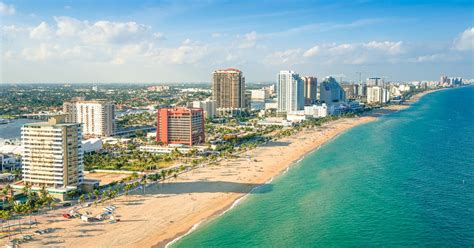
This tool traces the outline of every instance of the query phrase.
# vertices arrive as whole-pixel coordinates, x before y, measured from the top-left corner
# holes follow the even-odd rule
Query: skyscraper
[[[277,111],[289,113],[294,111],[303,110],[305,98],[304,97],[304,83],[300,76],[292,71],[284,70],[279,72],[277,82],[277,96],[278,106]]]
[[[317,98],[317,79],[316,77],[308,76],[303,76],[302,79],[304,83],[304,89],[305,105],[310,105],[316,102]]]
[[[83,134],[87,136],[101,137],[112,136],[115,132],[115,104],[105,100],[96,100],[86,101],[82,99],[74,99],[70,102],[65,102],[63,105],[63,113],[67,115],[67,122],[72,123],[79,123],[83,124]]]
[[[37,188],[44,186],[53,194],[60,194],[64,200],[64,195],[67,191],[76,190],[83,180],[83,151],[81,145],[82,136],[81,129],[81,124],[75,123],[66,123],[64,115],[52,117],[46,122],[25,124],[22,128],[22,143],[23,151],[22,160],[23,166],[22,168],[23,182],[28,183]]]
[[[217,70],[213,72],[212,85],[212,99],[216,101],[217,108],[238,109],[245,108],[245,79],[243,76],[241,71],[237,69],[229,68],[230,69]]]
[[[203,110],[199,108],[188,108],[180,107],[178,108],[159,108],[157,116],[157,133],[156,140],[165,144],[174,144],[195,145],[205,141],[204,118]]]
[[[345,100],[345,93],[341,86],[340,85],[333,77],[326,77],[326,78],[320,85],[320,102],[322,103],[326,103],[328,106],[337,103],[346,101]]]

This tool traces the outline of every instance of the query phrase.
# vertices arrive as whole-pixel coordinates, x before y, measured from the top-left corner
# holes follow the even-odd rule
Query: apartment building
[[[81,145],[82,135],[81,124],[75,123],[66,123],[65,119],[65,115],[51,117],[48,122],[36,123],[29,123],[24,125],[21,130],[21,135],[23,149],[22,160],[22,169],[23,183],[27,183],[37,188],[44,186],[53,194],[64,194],[68,191],[77,189],[81,184],[83,180],[83,153]]]
[[[79,123],[83,124],[83,135],[90,137],[105,137],[112,136],[115,132],[115,103],[104,100],[94,100],[86,101],[82,99],[73,99],[72,101],[63,103],[63,113],[67,115],[66,120],[70,123]]]

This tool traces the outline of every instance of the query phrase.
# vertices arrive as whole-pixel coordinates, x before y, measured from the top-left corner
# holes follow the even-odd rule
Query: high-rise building
[[[302,79],[304,83],[304,89],[305,105],[309,105],[314,104],[317,100],[317,79],[316,77],[308,76],[303,76]]]
[[[215,117],[216,115],[216,101],[212,100],[206,100],[204,101],[194,101],[192,106],[194,107],[192,108],[199,108],[203,109],[205,117],[205,118],[209,118],[211,119]]]
[[[448,77],[443,75],[442,77],[441,75],[440,82],[442,84],[447,84],[448,82]]]
[[[51,194],[64,194],[70,190],[76,190],[83,180],[83,151],[81,145],[82,135],[81,128],[81,124],[75,123],[66,123],[64,114],[59,116],[51,117],[47,122],[26,124],[22,127],[21,132],[23,152],[22,157],[22,175],[24,183],[28,183],[34,187],[39,188],[43,186],[47,187]]]
[[[371,78],[367,78],[367,82],[366,80],[367,85],[372,86],[383,86],[383,84],[384,84],[382,79],[377,77],[373,77]]]
[[[304,85],[303,81],[298,74],[292,71],[284,70],[279,72],[277,82],[277,98],[278,106],[277,111],[282,113],[284,112],[288,113],[304,109]]]
[[[217,70],[213,72],[212,83],[212,99],[216,101],[217,108],[234,109],[241,109],[246,107],[245,98],[245,79],[241,71],[237,69],[229,68],[230,69]]]
[[[104,100],[94,100],[86,101],[82,99],[74,99],[69,102],[64,102],[63,107],[63,113],[67,115],[66,122],[73,123],[79,123],[83,124],[83,133],[85,136],[102,137],[112,136],[115,132],[115,103]]]
[[[157,116],[157,131],[156,140],[165,144],[174,144],[195,145],[204,142],[205,140],[204,117],[203,110],[199,108],[189,108],[180,107],[176,108],[159,108]]]
[[[345,93],[344,91],[338,82],[332,77],[326,77],[326,79],[321,83],[320,84],[320,101],[321,103],[325,103],[329,106],[333,104],[339,103],[345,101]]]
[[[358,97],[359,85],[357,84],[344,84],[346,85],[342,85],[342,87],[345,93],[346,99],[350,99],[353,100],[357,98]]]
[[[389,101],[390,97],[390,91],[385,88],[378,86],[369,86],[371,87],[367,87],[367,103],[385,103]]]
[[[358,87],[357,92],[357,96],[358,98],[362,98],[366,96],[367,94],[367,85],[365,84],[359,84]]]

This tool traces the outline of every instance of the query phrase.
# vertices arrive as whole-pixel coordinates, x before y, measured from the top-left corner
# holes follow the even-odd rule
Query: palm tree
[[[24,210],[23,206],[24,204],[19,203],[15,203],[13,207],[13,210],[17,215],[21,215],[23,212],[23,208]],[[19,218],[18,221],[20,232],[21,233],[22,233],[21,220],[21,218]]]
[[[2,206],[2,210],[6,209],[5,208],[5,200],[9,199],[8,198],[9,189],[10,185],[9,184],[5,186],[2,190],[3,195],[2,200],[3,201]]]
[[[158,187],[158,181],[160,180],[161,176],[160,174],[156,173],[155,172],[153,179],[152,179],[156,185],[157,189]]]
[[[80,198],[79,196],[79,201],[81,205],[86,201],[85,196],[84,194],[81,194]]]
[[[126,202],[128,202],[128,198],[129,192],[131,185],[130,184],[126,184],[124,188],[125,192],[124,195],[125,193]]]
[[[107,195],[108,194],[104,191],[102,194],[101,198],[101,202],[105,202]]]
[[[146,188],[147,176],[148,175],[144,174],[140,182],[142,183],[143,187],[143,194],[145,195]]]
[[[9,221],[11,217],[11,212],[8,210],[3,210],[1,211],[0,212],[0,218],[1,218],[7,221],[8,231],[8,236],[10,240],[11,229],[10,228]],[[2,226],[2,233],[3,231],[3,224]]]
[[[167,171],[168,170],[163,169],[159,172],[161,173],[162,183],[164,184],[166,179]]]
[[[99,197],[100,193],[100,191],[98,189],[95,189],[93,192],[93,193],[95,196],[96,201]]]

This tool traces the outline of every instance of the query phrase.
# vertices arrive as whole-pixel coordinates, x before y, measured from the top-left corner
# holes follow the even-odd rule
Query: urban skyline
[[[153,3],[137,1],[117,3],[106,1],[100,3],[88,2],[75,3],[1,1],[2,35],[2,75],[0,83],[58,82],[63,83],[88,82],[210,82],[209,72],[217,68],[237,67],[246,72],[247,82],[273,81],[275,72],[285,69],[295,70],[304,75],[314,75],[320,78],[328,75],[341,76],[348,81],[358,81],[358,72],[362,72],[363,78],[381,76],[393,81],[422,80],[437,80],[440,74],[454,75],[466,78],[473,78],[473,61],[472,56],[474,31],[472,23],[472,1],[460,1],[448,3],[425,1],[390,3],[367,1],[351,3],[341,2],[282,2],[272,5],[254,2],[225,3],[221,2],[190,2],[186,3],[164,2]],[[231,8],[236,12],[221,11]],[[24,73],[24,68],[28,68],[28,73]],[[89,73],[81,73],[87,69]]]

